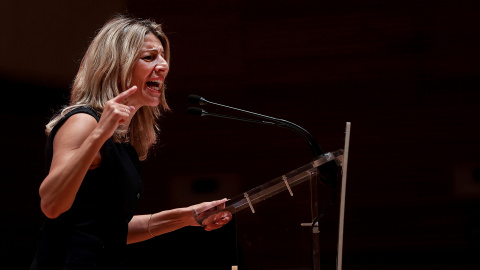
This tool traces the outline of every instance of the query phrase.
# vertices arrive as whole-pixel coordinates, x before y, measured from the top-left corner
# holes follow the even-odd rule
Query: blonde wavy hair
[[[170,50],[168,40],[160,25],[151,20],[143,20],[121,15],[117,15],[103,26],[98,32],[85,53],[74,81],[69,104],[65,107],[55,116],[50,121],[46,126],[46,134],[49,135],[52,129],[65,114],[77,107],[88,106],[95,110],[100,117],[107,101],[113,98],[129,87],[132,79],[132,70],[139,56],[140,49],[143,45],[145,35],[152,32],[161,42],[165,52],[165,60],[170,64]],[[157,121],[164,112],[170,110],[165,99],[165,85],[161,87],[161,100],[158,106],[154,107],[143,106],[136,113],[131,121],[128,136],[132,145],[136,150],[141,160],[145,160],[149,150],[156,142],[160,129]],[[112,136],[116,142],[121,141],[117,136]]]

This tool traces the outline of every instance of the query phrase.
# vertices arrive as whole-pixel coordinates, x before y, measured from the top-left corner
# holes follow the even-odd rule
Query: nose
[[[155,66],[155,71],[156,73],[160,73],[162,72],[167,73],[169,69],[168,62],[167,64],[166,60],[161,57],[159,57],[159,58],[156,65]]]

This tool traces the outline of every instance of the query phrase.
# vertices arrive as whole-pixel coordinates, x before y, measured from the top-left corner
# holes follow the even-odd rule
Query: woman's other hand
[[[209,231],[217,229],[228,223],[232,218],[232,214],[228,211],[223,211],[219,212],[217,211],[225,208],[225,203],[228,199],[218,200],[214,201],[201,203],[190,207],[195,219],[203,219],[202,224],[205,228],[206,231]],[[199,226],[198,222],[195,226]]]

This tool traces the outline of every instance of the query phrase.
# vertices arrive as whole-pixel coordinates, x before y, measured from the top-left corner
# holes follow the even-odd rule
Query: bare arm
[[[92,116],[84,114],[76,114],[69,118],[58,131],[53,142],[53,157],[50,172],[41,184],[39,191],[41,199],[41,208],[45,215],[50,218],[55,218],[70,208],[72,204],[85,175],[96,158],[98,163],[100,158],[99,151],[105,140],[99,133],[93,132],[97,124],[96,120]]]
[[[41,201],[41,208],[44,214],[50,218],[55,218],[70,208],[74,201],[77,192],[88,170],[97,166],[101,161],[100,150],[105,141],[110,137],[119,125],[127,120],[130,116],[130,111],[136,109],[122,104],[121,103],[124,99],[136,91],[136,87],[133,87],[107,102],[100,121],[97,123],[93,117],[85,114],[77,114],[70,117],[60,128],[55,136],[53,144],[53,156],[51,166],[49,173],[42,183],[39,190]]]
[[[195,219],[195,215],[203,212],[215,206],[223,208],[226,200],[226,199],[202,203],[188,207],[168,210],[149,215],[138,215],[133,217],[129,224],[129,228],[127,242],[129,244],[143,241],[151,238],[160,235],[188,226],[200,226]],[[204,228],[206,230],[213,230],[221,227],[231,220],[231,215],[227,218],[214,220]]]
[[[129,244],[143,241],[151,238],[160,235],[188,226],[200,226],[195,222],[192,210],[188,208],[177,208],[179,209],[168,210],[149,215],[138,215],[133,217],[129,224],[129,228],[127,242]]]

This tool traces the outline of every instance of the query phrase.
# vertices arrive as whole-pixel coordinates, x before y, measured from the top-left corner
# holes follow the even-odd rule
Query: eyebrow
[[[149,49],[144,50],[147,51],[154,51],[162,53],[164,53],[164,50],[162,49],[155,48],[151,48]]]

